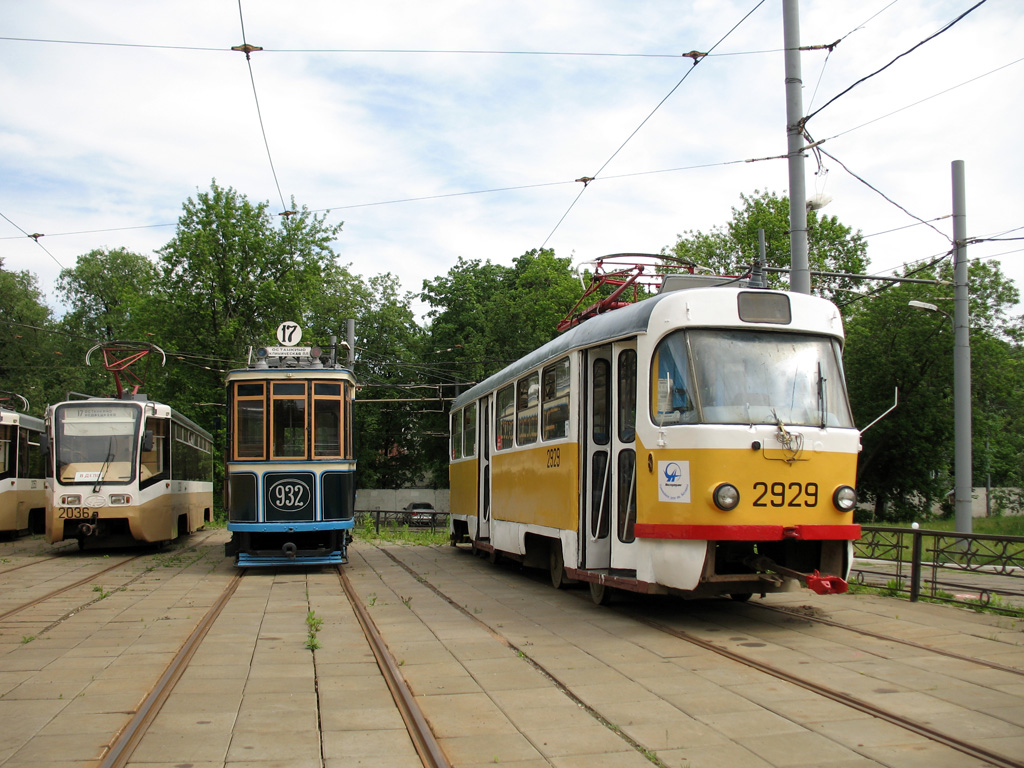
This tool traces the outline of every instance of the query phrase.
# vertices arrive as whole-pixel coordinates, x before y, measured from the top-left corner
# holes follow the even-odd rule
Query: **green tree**
[[[713,227],[708,233],[690,230],[678,236],[675,245],[663,249],[663,254],[674,256],[723,275],[743,275],[750,267],[759,251],[758,231],[764,229],[766,244],[766,263],[767,267],[786,268],[791,267],[789,212],[789,198],[756,190],[751,196],[741,194],[741,206],[732,208],[732,218],[726,225]],[[808,254],[811,271],[862,274],[867,264],[866,245],[860,232],[854,232],[833,217],[820,215],[818,211],[808,211]],[[812,291],[816,294],[833,300],[855,287],[856,281],[842,277],[812,275]],[[787,287],[789,282],[787,274],[769,273],[769,284],[773,287]]]
[[[159,344],[175,354],[175,365],[164,379],[164,390],[183,411],[205,423],[204,414],[194,411],[195,404],[223,402],[223,368],[245,360],[249,346],[265,344],[274,338],[274,331],[282,320],[327,325],[322,306],[309,301],[328,285],[336,291],[343,276],[330,245],[342,226],[330,225],[304,207],[276,222],[267,203],[253,203],[232,188],[223,188],[213,181],[210,190],[186,201],[173,239],[159,251],[162,289],[153,315],[160,315]]]
[[[436,485],[428,457],[436,442],[436,427],[430,421],[431,413],[440,410],[441,402],[425,399],[432,391],[421,387],[426,371],[418,362],[422,356],[423,331],[416,322],[412,304],[414,294],[398,295],[398,281],[391,273],[371,277],[367,282],[368,296],[356,323],[355,373],[362,387],[360,398],[355,403],[355,443],[360,487],[396,488],[407,484],[423,482]]]
[[[0,258],[0,322],[4,331],[0,335],[0,388],[22,395],[30,401],[32,413],[41,416],[53,391],[59,390],[60,380],[55,362],[60,360],[59,347],[55,339],[51,311],[44,301],[35,276],[27,271],[9,271],[3,268],[3,262]]]
[[[845,357],[848,386],[857,424],[866,425],[892,404],[895,389],[899,391],[899,407],[864,434],[857,481],[863,497],[874,501],[875,521],[907,519],[914,515],[927,515],[935,502],[944,502],[953,484],[953,347],[951,266],[947,265],[930,271],[915,271],[914,278],[934,278],[940,281],[937,285],[901,284],[879,291],[855,313],[848,313]],[[970,269],[974,482],[982,486],[990,472],[994,483],[1020,485],[1023,411],[1015,394],[1021,386],[1021,351],[1012,340],[1019,337],[1020,321],[1009,314],[1018,299],[1017,291],[995,262],[974,262]],[[942,307],[948,317],[909,308],[910,300],[926,301]]]
[[[459,259],[447,275],[425,282],[421,298],[428,304],[429,338],[438,362],[444,364],[454,380],[479,381],[557,335],[556,325],[572,308],[582,289],[572,270],[571,259],[556,257],[551,249],[530,250],[517,258],[509,268],[489,261]]]
[[[121,248],[107,250],[97,249],[78,257],[75,267],[62,270],[57,282],[58,294],[69,308],[62,323],[69,330],[97,341],[140,340],[153,329],[147,311],[159,278],[159,269],[146,257]]]

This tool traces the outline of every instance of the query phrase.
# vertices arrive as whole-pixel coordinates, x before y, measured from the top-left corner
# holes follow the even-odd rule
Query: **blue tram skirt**
[[[337,548],[327,552],[321,545],[313,549],[307,548],[310,537],[325,531],[341,531],[354,529],[354,520],[332,521],[268,523],[229,522],[227,527],[232,533],[232,541],[239,540],[236,552],[236,565],[240,567],[326,565],[347,564],[346,534],[335,537]]]

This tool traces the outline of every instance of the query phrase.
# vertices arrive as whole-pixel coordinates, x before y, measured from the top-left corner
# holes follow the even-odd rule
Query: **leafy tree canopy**
[[[709,269],[715,274],[740,275],[748,271],[759,251],[759,230],[764,230],[766,243],[766,263],[767,267],[786,268],[791,266],[789,214],[789,200],[774,193],[756,190],[751,196],[741,194],[741,206],[732,208],[732,218],[726,225],[714,227],[708,232],[689,230],[677,237],[677,242],[661,252]],[[854,232],[833,217],[820,215],[818,211],[808,211],[808,254],[811,271],[863,274],[867,266],[866,245],[860,232]],[[844,291],[854,287],[855,282],[847,278],[824,276],[812,276],[812,292],[834,300]],[[769,273],[769,284],[773,287],[788,287],[788,274]]]

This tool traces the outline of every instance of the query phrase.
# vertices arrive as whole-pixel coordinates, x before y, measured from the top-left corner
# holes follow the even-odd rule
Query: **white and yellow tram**
[[[861,441],[849,408],[841,358],[844,328],[837,307],[821,298],[779,291],[718,286],[680,277],[673,284],[684,286],[587,320],[459,396],[452,406],[450,460],[452,539],[493,555],[523,560],[525,565],[549,568],[555,587],[572,580],[589,582],[594,600],[603,603],[612,588],[700,597],[727,594],[739,599],[787,589],[800,579],[819,592],[844,591],[859,526],[853,523],[856,465]]]
[[[18,533],[31,529],[35,532],[42,532],[45,518],[46,497],[41,448],[44,425],[43,420],[27,414],[0,407],[0,533]]]
[[[127,544],[165,542],[201,528],[212,520],[213,462],[211,434],[165,404],[149,401],[143,394],[129,394],[119,398],[92,398],[68,401],[49,406],[45,419],[48,438],[46,469],[49,485],[45,528],[47,541],[53,543],[76,538],[81,548]]]
[[[347,541],[354,524],[355,488],[355,463],[352,433],[352,401],[356,385],[352,372],[330,358],[325,366],[318,347],[261,347],[249,368],[231,371],[226,375],[229,444],[225,475],[226,503],[231,540],[226,546],[226,554],[235,556],[238,566],[339,564],[346,562]]]

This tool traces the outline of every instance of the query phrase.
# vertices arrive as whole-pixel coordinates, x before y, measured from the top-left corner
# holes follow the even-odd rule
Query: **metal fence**
[[[449,522],[449,512],[426,512],[417,509],[415,513],[420,519],[413,520],[413,512],[407,510],[356,510],[354,519],[357,529],[365,526],[368,518],[378,535],[382,526],[386,527],[390,526],[395,528],[406,526],[413,530],[428,530],[432,532],[439,530],[447,530]],[[429,522],[420,522],[424,516],[429,516]]]
[[[911,601],[923,599],[974,606],[1008,615],[1024,617],[1024,538],[890,527],[862,526],[862,537],[854,543],[855,560],[851,575],[854,582],[900,594],[908,594]]]

